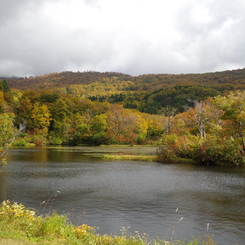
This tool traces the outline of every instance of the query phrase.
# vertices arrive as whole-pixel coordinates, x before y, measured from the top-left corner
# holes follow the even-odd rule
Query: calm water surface
[[[42,213],[47,213],[53,210],[67,214],[73,223],[77,225],[84,223],[96,227],[98,233],[120,234],[120,228],[130,226],[130,232],[138,231],[148,233],[150,238],[157,236],[169,240],[174,229],[174,239],[199,237],[209,233],[219,244],[228,245],[237,243],[245,245],[245,169],[235,168],[208,167],[178,164],[172,165],[164,165],[157,163],[126,161],[109,161],[101,160],[98,156],[105,153],[135,153],[139,154],[148,153],[154,153],[155,149],[151,147],[67,147],[51,148],[17,149],[11,150],[8,155],[9,164],[0,170],[0,201],[8,199],[20,202],[29,207],[36,209]],[[209,229],[207,232],[207,224],[209,224]]]

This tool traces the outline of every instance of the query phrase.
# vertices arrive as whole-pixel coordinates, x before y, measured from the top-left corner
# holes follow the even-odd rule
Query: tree
[[[164,127],[165,125],[166,134],[170,134],[172,129],[174,116],[176,114],[177,110],[176,108],[169,106],[165,106],[167,107],[163,108],[163,113],[165,117],[164,119],[165,122],[164,125],[165,123]]]
[[[72,111],[70,107],[69,109],[69,106],[65,100],[60,98],[50,107],[51,117],[51,125],[54,122],[58,122],[62,123],[63,121],[71,117]]]
[[[106,137],[111,140],[111,143],[119,143],[134,144],[138,142],[140,142],[146,138],[148,129],[148,125],[147,121],[140,112],[139,112],[135,110],[125,109],[122,107],[118,105],[112,105],[110,109],[106,114],[107,118],[107,124],[108,126],[106,132]]]
[[[49,110],[47,106],[46,105],[42,105],[38,102],[34,103],[31,113],[32,124],[35,130],[36,129],[45,129],[49,127],[50,123],[50,117],[51,115]]]
[[[210,102],[208,100],[204,101],[194,101],[194,103],[195,107],[189,109],[185,112],[180,114],[175,117],[179,119],[185,124],[182,126],[184,131],[188,131],[192,134],[199,134],[199,135],[201,139],[205,139],[206,137],[207,132],[213,131],[212,130],[214,126],[220,124],[221,115],[224,113],[220,110]]]
[[[144,113],[143,116],[147,122],[148,126],[147,130],[147,134],[146,139],[152,141],[152,140],[155,141],[159,140],[164,132],[164,130],[165,118],[159,115],[151,115]]]
[[[65,130],[66,130],[66,134],[68,139],[68,143],[73,145],[77,145],[83,143],[83,139],[88,136],[90,135],[90,126],[88,123],[87,119],[79,113],[77,113],[72,117],[73,118],[68,120],[69,124],[68,123],[66,124],[67,126]]]
[[[16,122],[19,124],[26,122],[27,128],[29,130],[33,129],[32,120],[31,113],[32,115],[32,110],[33,106],[30,100],[27,96],[23,96],[20,100],[19,102],[19,106],[16,109]]]
[[[4,80],[2,81],[0,81],[0,90],[2,90],[4,92],[9,92],[10,90],[8,83]]]
[[[218,107],[224,111],[224,113],[222,117],[222,119],[230,121],[230,125],[232,126],[233,136],[233,137],[237,138],[237,136],[239,137],[242,145],[243,152],[245,152],[245,135],[244,137],[245,129],[245,91],[234,91],[236,92],[231,92],[225,96],[217,96],[214,100],[214,102],[217,106]]]
[[[0,147],[2,150],[2,152],[0,152],[0,165],[6,164],[5,156],[9,148],[13,143],[20,132],[21,133],[24,129],[25,131],[25,124],[20,125],[18,131],[14,126],[14,114],[7,113],[3,113],[1,114],[0,115]]]
[[[0,147],[5,147],[14,136],[15,132],[14,124],[13,122],[14,116],[13,114],[3,113],[1,114],[0,115]]]
[[[98,145],[103,144],[107,144],[107,139],[105,135],[108,124],[107,123],[107,117],[105,114],[101,114],[99,115],[95,115],[91,120],[90,135],[90,139],[88,143]]]
[[[107,120],[106,122],[107,116],[104,114],[99,114],[101,115],[96,115],[96,116],[92,118],[91,123],[91,127],[92,133],[98,136],[100,136],[104,134],[107,128]]]
[[[47,106],[46,105],[42,105],[38,102],[35,102],[32,109],[31,114],[31,124],[33,128],[34,135],[33,136],[33,140],[35,144],[40,145],[46,144],[47,137],[48,133],[48,128],[50,124],[50,115],[51,115]]]

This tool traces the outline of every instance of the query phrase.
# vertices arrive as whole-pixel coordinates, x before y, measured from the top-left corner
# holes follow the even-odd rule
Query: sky
[[[200,73],[245,68],[245,0],[239,0],[91,0],[0,0],[0,76],[36,76],[55,72],[70,71],[99,71],[120,72],[132,75],[164,73],[174,74],[187,73]]]

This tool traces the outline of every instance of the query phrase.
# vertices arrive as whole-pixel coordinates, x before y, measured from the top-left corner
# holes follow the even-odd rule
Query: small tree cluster
[[[173,130],[171,135],[165,134],[162,145],[159,149],[158,154],[160,161],[166,161],[169,157],[172,161],[178,157],[192,159],[202,164],[213,164],[222,163],[234,165],[243,165],[245,162],[245,140],[244,136],[245,130],[245,92],[238,91],[236,92],[232,92],[224,96],[218,96],[213,99],[200,102],[194,101],[195,107],[190,109],[185,112],[176,115],[173,120]]]

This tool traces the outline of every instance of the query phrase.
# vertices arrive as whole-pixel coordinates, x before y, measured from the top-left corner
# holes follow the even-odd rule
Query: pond
[[[1,168],[0,173],[0,202],[7,199],[22,203],[29,208],[33,208],[42,213],[49,213],[55,210],[61,214],[66,214],[75,225],[87,224],[97,228],[97,233],[104,234],[120,234],[121,227],[128,227],[130,233],[137,231],[148,234],[150,238],[160,237],[167,240],[197,237],[202,237],[207,234],[213,237],[219,244],[228,245],[237,243],[244,244],[245,238],[245,168],[208,167],[184,164],[162,164],[154,162],[130,161],[108,161],[100,158],[101,154],[154,154],[157,148],[137,146],[127,147],[116,147],[102,146],[100,147],[53,147],[47,148],[13,149],[8,153],[8,165]]]

